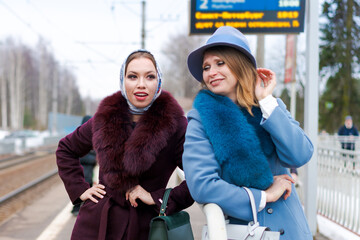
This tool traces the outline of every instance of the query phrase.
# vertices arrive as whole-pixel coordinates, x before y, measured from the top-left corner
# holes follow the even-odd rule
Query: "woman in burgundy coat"
[[[94,117],[61,140],[56,153],[59,174],[73,203],[84,202],[81,208],[72,233],[72,239],[104,239],[144,240],[148,238],[150,220],[158,214],[164,192],[169,179],[177,165],[182,168],[182,157],[184,137],[187,121],[181,108],[173,97],[168,93],[161,90],[161,74],[152,54],[144,50],[139,50],[129,55],[122,66],[120,74],[120,91],[104,99],[100,104]],[[88,153],[91,149],[95,149],[99,164],[99,183],[90,188],[89,184],[85,181],[79,158]],[[170,196],[166,213],[170,215],[192,205],[192,200],[185,181],[172,190]]]

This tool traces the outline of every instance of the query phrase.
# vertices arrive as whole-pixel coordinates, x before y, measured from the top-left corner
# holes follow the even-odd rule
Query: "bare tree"
[[[37,47],[40,54],[39,57],[39,67],[38,90],[38,98],[37,121],[37,128],[40,129],[45,127],[47,123],[48,105],[48,100],[49,96],[48,93],[49,85],[49,81],[51,78],[51,62],[53,62],[52,55],[48,51],[46,47],[46,43],[41,39],[40,39]]]
[[[2,44],[0,50],[0,89],[1,127],[5,129],[9,128],[13,130],[24,128],[24,121],[26,127],[35,127],[38,129],[47,129],[48,113],[54,111],[54,107],[59,108],[59,112],[69,114],[84,115],[84,105],[79,92],[76,82],[76,77],[70,69],[64,68],[58,64],[50,50],[49,44],[40,39],[38,44],[36,50],[30,48],[11,38],[7,38]]]
[[[18,64],[17,62],[16,69],[16,103],[17,107],[16,112],[16,116],[17,126],[14,128],[21,129],[22,129],[24,125],[23,124],[24,117],[25,103],[25,88],[26,66],[26,47],[22,45],[21,45],[16,49],[16,53]]]
[[[59,68],[58,68],[54,71],[54,75],[52,85],[52,99],[51,110],[53,115],[53,119],[51,129],[51,133],[52,135],[56,135],[57,133],[57,121],[58,103],[58,86],[59,72]]]
[[[8,97],[9,101],[10,122],[13,122],[10,125],[11,128],[14,128],[14,114],[15,116],[14,112],[16,103],[15,102],[16,98],[15,97],[15,80],[16,64],[16,60],[14,51],[15,45],[14,47],[14,42],[10,39],[9,38],[6,42],[7,47],[6,48],[6,61],[7,65],[5,68],[6,70],[5,75],[6,79],[6,83],[8,87],[9,95]]]
[[[174,96],[179,97],[193,98],[199,89],[199,83],[197,83],[189,72],[187,66],[187,57],[190,52],[205,42],[205,38],[197,36],[189,36],[184,32],[176,35],[171,36],[165,44],[162,50],[162,52],[167,60],[168,64],[164,68],[164,76],[166,80],[164,84],[164,88],[165,88],[174,94]],[[174,43],[176,43],[176,47],[174,47]]]
[[[0,80],[1,98],[1,113],[2,117],[1,118],[2,128],[6,130],[8,128],[7,119],[7,104],[6,97],[7,99],[6,83],[5,78],[2,72],[1,71]]]
[[[26,59],[26,69],[25,92],[25,105],[24,124],[24,128],[37,128],[37,118],[36,116],[38,112],[38,100],[39,96],[38,92],[39,76],[39,63],[38,52],[31,48],[27,48],[26,55],[25,53]]]
[[[11,117],[10,125],[12,129],[20,129],[23,127],[24,107],[24,101],[25,103],[24,95],[24,91],[25,73],[24,69],[25,63],[23,52],[24,47],[22,45],[16,46],[14,42],[10,38],[7,43],[7,48],[6,53],[9,66],[6,76],[7,80],[7,84],[9,89],[9,102],[10,119]]]
[[[0,97],[1,105],[1,127],[6,130],[8,128],[7,117],[7,87],[4,70],[5,56],[4,57],[5,51],[2,49],[0,49],[0,89],[1,99]]]
[[[64,111],[64,113],[70,115],[72,111],[73,101],[73,90],[75,86],[75,79],[72,73],[66,68],[65,67],[62,71],[62,83],[61,88],[62,88],[61,92],[62,92],[65,99],[64,100],[64,107],[62,111]]]

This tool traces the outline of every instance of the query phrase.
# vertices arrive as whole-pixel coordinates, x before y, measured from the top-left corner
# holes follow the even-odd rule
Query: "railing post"
[[[210,203],[203,205],[203,212],[205,213],[208,227],[209,239],[210,240],[227,240],[227,235],[226,230],[225,221],[222,209],[217,205],[213,203]]]
[[[227,240],[225,221],[224,215],[222,210],[217,204],[211,203],[207,203],[209,204],[199,204],[204,213],[205,214],[207,223],[209,236],[209,240]],[[177,184],[178,184],[185,179],[185,177],[184,173],[180,168],[176,168],[176,178]]]

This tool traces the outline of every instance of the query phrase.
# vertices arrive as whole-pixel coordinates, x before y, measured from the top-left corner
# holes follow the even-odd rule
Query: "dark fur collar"
[[[93,145],[97,153],[100,169],[103,175],[103,179],[109,187],[125,191],[137,184],[139,175],[149,169],[156,160],[157,155],[166,146],[169,139],[176,131],[178,126],[178,120],[184,115],[183,111],[174,98],[168,92],[163,91],[147,112],[145,112],[137,123],[133,130],[131,126],[131,115],[126,101],[120,91],[104,99],[100,104],[97,112],[94,116],[93,133]]]

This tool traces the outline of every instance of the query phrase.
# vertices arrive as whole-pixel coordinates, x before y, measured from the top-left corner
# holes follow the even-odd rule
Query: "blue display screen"
[[[199,11],[283,11],[296,10],[300,10],[302,0],[196,0],[196,10]]]
[[[191,0],[191,13],[190,34],[211,34],[218,28],[222,26],[231,26],[236,28],[245,33],[276,33],[281,34],[298,33],[304,31],[304,26],[305,4],[306,0]]]

